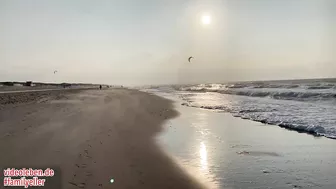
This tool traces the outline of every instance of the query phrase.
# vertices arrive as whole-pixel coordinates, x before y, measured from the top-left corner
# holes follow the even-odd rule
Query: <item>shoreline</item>
[[[186,170],[198,180],[203,182],[212,189],[250,188],[258,188],[262,189],[271,188],[280,189],[289,188],[311,188],[332,189],[336,184],[332,176],[336,174],[336,170],[332,168],[336,166],[336,157],[334,150],[336,147],[336,143],[331,139],[323,137],[316,137],[306,134],[305,135],[275,126],[267,126],[261,123],[234,117],[229,113],[222,113],[214,111],[184,106],[176,101],[176,107],[177,111],[182,112],[180,116],[169,121],[165,126],[165,132],[156,138],[160,145],[175,159],[176,163]]]
[[[220,113],[226,113],[232,116],[233,117],[238,118],[244,120],[248,120],[254,122],[261,123],[265,125],[272,126],[276,126],[283,129],[301,134],[307,134],[307,135],[319,138],[320,137],[333,140],[336,140],[336,137],[333,137],[327,136],[317,133],[313,129],[312,131],[308,131],[304,129],[290,127],[285,124],[278,124],[280,125],[264,122],[266,121],[261,121],[255,120],[248,118],[244,118],[240,116],[234,115],[233,113],[229,112],[216,110],[212,108],[202,107],[193,106],[187,105],[184,103],[181,104],[181,105],[192,108],[197,108],[215,112]]]
[[[200,189],[265,188],[311,188],[332,189],[336,184],[332,176],[336,174],[336,156],[334,152],[336,145],[332,139],[303,135],[278,127],[267,126],[261,123],[234,117],[231,114],[184,106],[177,100],[166,94],[161,95],[130,89],[111,89],[109,90],[87,90],[50,93],[45,101],[33,101],[29,103],[7,104],[0,111],[0,150],[6,153],[0,157],[0,168],[15,167],[31,167],[35,168],[50,167],[56,170],[56,177],[49,180],[46,188],[59,189],[62,185],[64,189],[87,188],[112,188],[116,189],[131,188],[173,188]],[[109,183],[112,178],[115,183]]]
[[[183,188],[198,189],[205,188],[196,181],[186,174],[184,170],[177,166],[156,143],[154,138],[162,131],[164,122],[180,115],[174,109],[172,101],[153,95],[135,90],[123,89],[114,89],[110,90],[86,90],[72,93],[52,94],[48,100],[35,103],[8,105],[3,106],[8,108],[0,109],[0,134],[0,150],[6,153],[0,157],[0,168],[15,167],[37,168],[48,167],[56,170],[55,177],[49,179],[46,188],[59,189],[62,185],[64,189],[81,188],[112,188],[116,189],[133,188]],[[116,182],[110,183],[111,178]]]
[[[182,105],[191,107],[230,113],[232,116],[261,123],[272,126],[275,125],[282,128],[300,133],[305,133],[317,137],[323,137],[335,140],[336,138],[334,113],[332,112],[336,111],[334,104],[335,102],[333,98],[329,101],[304,101],[279,99],[264,97],[260,97],[230,94],[225,94],[214,92],[192,92],[184,90],[177,90],[173,89],[165,91],[165,89],[146,89],[150,92],[159,94],[166,93],[176,99],[181,97],[183,99],[178,99]]]

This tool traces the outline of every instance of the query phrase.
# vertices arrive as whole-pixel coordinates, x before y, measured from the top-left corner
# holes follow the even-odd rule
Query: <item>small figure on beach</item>
[[[100,91],[102,89],[102,85],[100,85],[99,87]]]

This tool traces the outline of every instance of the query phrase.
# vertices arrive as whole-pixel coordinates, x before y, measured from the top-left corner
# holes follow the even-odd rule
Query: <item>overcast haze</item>
[[[189,0],[91,0],[0,0],[0,80],[28,80],[48,82],[82,82],[116,84],[156,84],[198,82],[221,82],[239,80],[288,79],[297,78],[336,77],[335,46],[336,1],[330,0],[208,0],[201,1]],[[200,22],[201,15],[205,13],[211,16],[212,23],[206,26]],[[189,56],[195,57],[192,63],[186,62]],[[53,70],[58,70],[58,74],[53,74]]]

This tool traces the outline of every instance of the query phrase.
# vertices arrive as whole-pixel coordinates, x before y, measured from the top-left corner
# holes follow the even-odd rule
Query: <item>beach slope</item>
[[[2,153],[0,157],[0,168],[14,167],[39,168],[55,168],[55,178],[48,178],[46,182],[47,188],[97,188],[112,188],[116,189],[137,188],[173,188],[196,189],[202,187],[184,173],[154,142],[154,136],[160,132],[165,121],[179,115],[173,108],[172,102],[157,96],[134,90],[122,89],[114,89],[112,90],[89,90],[51,93],[40,98],[35,98],[24,103],[15,100],[11,103],[5,103],[1,105],[0,114],[0,149]]]

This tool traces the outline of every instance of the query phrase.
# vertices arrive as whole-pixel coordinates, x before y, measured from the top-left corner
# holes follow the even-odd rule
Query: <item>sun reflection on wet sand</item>
[[[206,147],[204,143],[205,142],[201,142],[200,147],[200,151],[199,149],[200,155],[200,160],[201,170],[204,171],[208,172],[208,167],[207,152]]]
[[[196,166],[200,163],[198,162],[190,161],[190,159],[184,159],[179,157],[175,157],[168,153],[166,154],[180,167],[186,172],[186,174],[198,181],[204,188],[211,189],[219,189],[220,184],[216,181],[215,180],[215,175],[214,175],[209,172],[208,173],[208,168],[207,161],[204,162],[206,162],[205,166],[207,170],[207,171],[201,170],[204,168],[199,168]]]
[[[169,127],[165,134],[166,140],[169,136],[169,140],[176,142],[176,137],[178,136],[182,137],[187,136],[182,140],[178,140],[184,145],[182,149],[187,148],[185,150],[181,150],[182,146],[177,144],[174,148],[178,149],[183,152],[173,154],[167,151],[167,155],[191,177],[198,181],[202,185],[206,188],[213,189],[220,189],[220,184],[218,180],[218,176],[214,173],[216,172],[213,158],[217,152],[213,150],[213,143],[212,139],[213,135],[210,133],[209,118],[209,111],[192,111],[191,114],[184,114],[191,117],[185,121],[187,122],[182,122],[177,119],[172,121],[178,121],[175,125],[182,125],[186,127],[178,127],[178,134],[175,130],[176,128]]]

